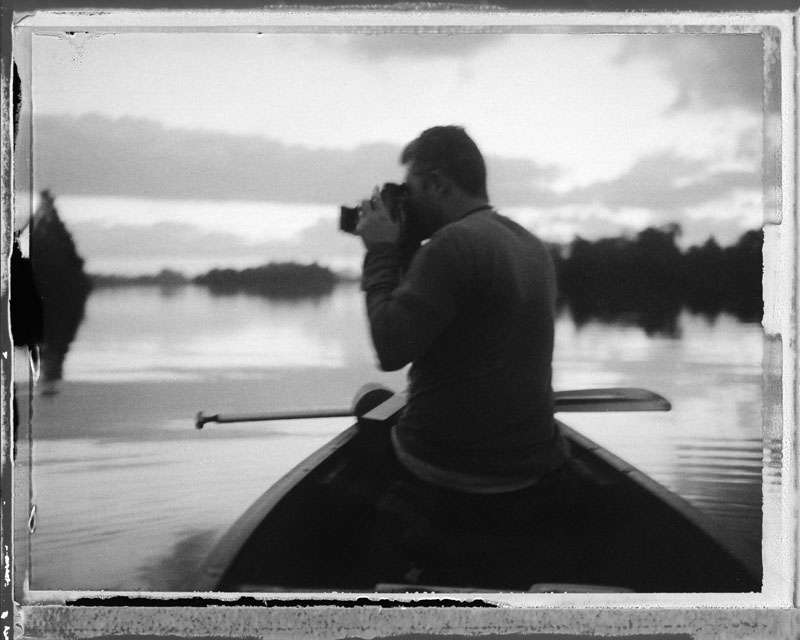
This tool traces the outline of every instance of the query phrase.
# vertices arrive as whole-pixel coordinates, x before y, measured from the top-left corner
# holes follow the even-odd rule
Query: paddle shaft
[[[648,390],[636,388],[613,388],[561,391],[554,393],[555,412],[649,411],[670,411],[671,405],[665,398]],[[201,412],[197,414],[195,425],[197,429],[202,429],[204,425],[211,422],[223,424],[228,423],[343,417],[351,417],[355,414],[352,409],[319,409],[315,410],[281,411],[246,414],[215,414],[206,416]],[[402,408],[405,402],[404,396],[398,393],[362,417],[367,419],[380,420],[387,419]]]
[[[205,415],[201,412],[197,414],[195,426],[201,430],[206,423],[220,423],[218,424],[287,420],[322,418],[350,417],[354,415],[352,409],[316,409],[312,410],[290,411],[279,411],[248,414],[221,414]]]

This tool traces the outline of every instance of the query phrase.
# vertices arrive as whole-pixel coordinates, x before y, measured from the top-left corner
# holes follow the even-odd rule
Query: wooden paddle
[[[668,400],[653,392],[639,388],[609,388],[562,391],[554,392],[555,412],[652,411],[668,411],[672,408]],[[364,413],[356,409],[328,409],[289,411],[281,411],[247,414],[215,414],[206,416],[201,412],[197,414],[195,425],[198,430],[208,423],[232,423],[320,418],[351,417],[359,414],[363,420],[382,421],[389,419],[403,408],[406,402],[406,393],[393,393],[387,391],[386,399]]]

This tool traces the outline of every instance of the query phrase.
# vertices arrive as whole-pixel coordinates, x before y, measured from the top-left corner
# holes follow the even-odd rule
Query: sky
[[[33,37],[32,79],[34,188],[49,189],[90,270],[150,272],[168,266],[197,271],[207,264],[229,265],[287,259],[356,265],[362,250],[359,240],[336,232],[339,204],[354,204],[381,182],[402,180],[398,158],[403,146],[430,125],[463,125],[487,157],[490,199],[497,208],[549,241],[567,242],[577,235],[588,238],[634,233],[646,227],[676,222],[682,225],[684,245],[704,243],[711,236],[726,245],[762,222],[762,43],[760,35],[662,35],[489,33],[425,34],[407,33],[190,33],[40,34]]]

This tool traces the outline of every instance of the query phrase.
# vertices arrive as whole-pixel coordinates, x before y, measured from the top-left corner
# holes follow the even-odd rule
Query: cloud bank
[[[224,200],[228,199],[293,203],[354,203],[382,182],[402,179],[403,171],[399,164],[401,146],[384,143],[365,144],[353,150],[333,149],[314,149],[297,145],[288,145],[261,137],[236,135],[207,131],[167,128],[151,120],[125,118],[117,120],[95,115],[77,117],[43,116],[36,119],[34,157],[36,184],[57,194],[121,196],[168,199]],[[524,159],[489,157],[491,188],[504,203],[530,202],[549,197],[545,186],[558,173],[555,168]]]
[[[668,152],[660,152],[641,159],[625,174],[613,180],[598,182],[587,187],[573,190],[563,194],[560,200],[566,203],[600,204],[613,210],[628,207],[647,209],[658,212],[677,212],[725,198],[738,190],[752,191],[760,189],[761,179],[759,171],[716,168],[707,160],[687,158]]]
[[[168,128],[148,120],[114,120],[92,115],[76,118],[50,116],[36,120],[35,181],[38,189],[49,188],[55,196],[108,196],[168,201],[215,201],[229,206],[231,200],[253,203],[237,227],[220,205],[219,227],[171,210],[169,202],[151,222],[131,219],[131,210],[103,213],[102,218],[78,217],[70,224],[81,252],[89,261],[126,255],[146,263],[161,258],[189,259],[209,254],[219,262],[248,259],[255,263],[277,260],[327,261],[342,259],[356,265],[362,250],[360,241],[336,231],[335,205],[353,203],[382,181],[402,178],[398,146],[379,142],[350,150],[289,146],[264,138]],[[487,157],[491,201],[546,239],[566,241],[577,235],[589,238],[635,232],[647,226],[677,222],[685,229],[684,242],[697,243],[714,234],[722,243],[734,241],[744,230],[758,226],[761,219],[761,172],[752,138],[740,138],[740,157],[727,160],[684,156],[674,151],[656,150],[640,159],[624,175],[574,188],[559,190],[560,167],[542,165],[525,158]],[[268,239],[262,230],[242,228],[242,220],[267,227],[281,223],[270,217],[268,202],[291,217],[294,207],[316,203],[331,206],[331,213],[288,238]],[[265,203],[263,216],[258,202]]]
[[[759,34],[699,34],[694,36],[676,35],[628,37],[624,41],[617,62],[623,65],[633,63],[643,58],[656,62],[661,71],[677,88],[677,97],[671,106],[672,110],[690,110],[738,108],[761,113],[763,97],[763,41]]]
[[[184,129],[170,129],[150,120],[125,118],[118,120],[93,115],[75,118],[56,116],[41,117],[36,120],[34,156],[36,182],[42,188],[49,188],[57,194],[81,194],[131,196],[170,199],[231,199],[282,202],[329,203],[352,199],[386,177],[398,173],[396,147],[383,144],[363,146],[353,151],[322,149],[314,150],[298,146],[290,146],[263,138]]]

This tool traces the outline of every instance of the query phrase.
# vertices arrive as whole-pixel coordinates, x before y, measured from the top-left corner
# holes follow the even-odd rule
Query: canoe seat
[[[429,585],[465,585],[491,589],[527,591],[535,584],[581,585],[606,582],[601,574],[594,575],[590,568],[610,564],[596,561],[607,554],[617,524],[614,486],[597,482],[587,470],[576,463],[554,478],[552,486],[493,496],[462,494],[449,491],[431,491],[400,482],[392,486],[377,503],[378,533],[405,557],[412,569],[401,582]],[[624,585],[608,587],[615,591],[627,589]]]

